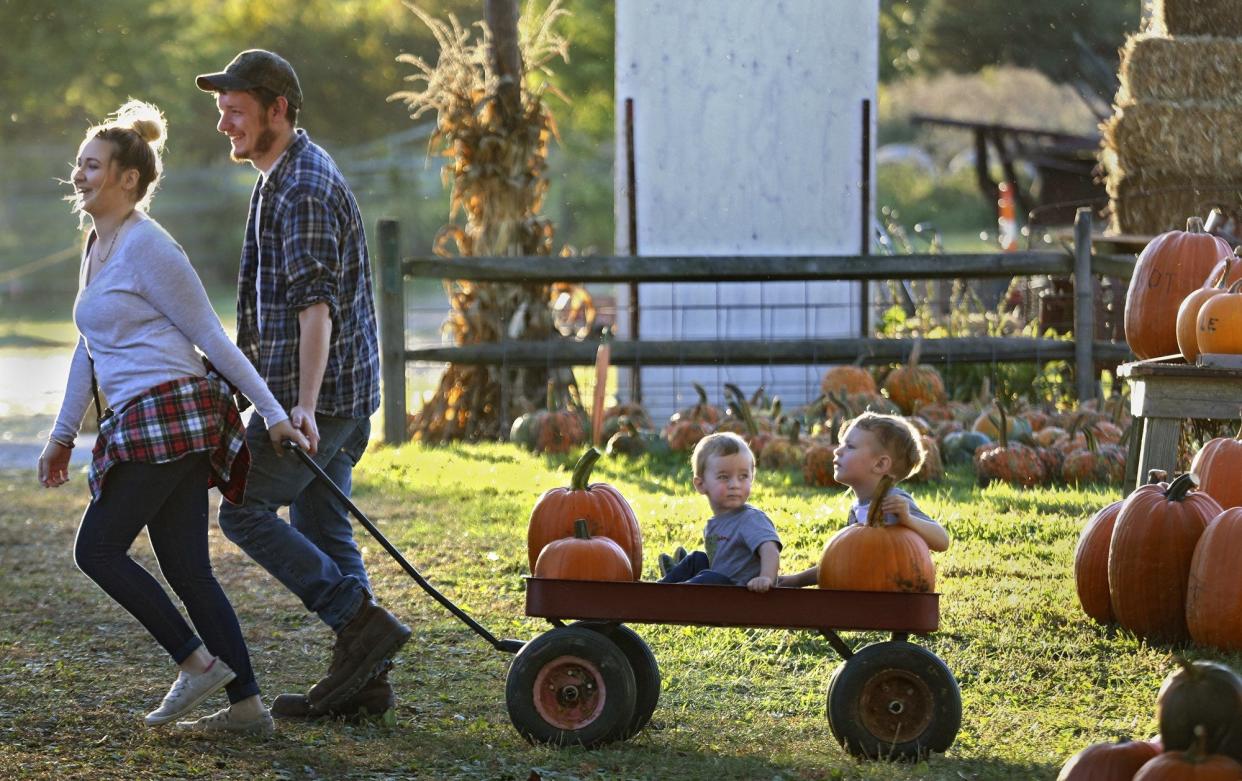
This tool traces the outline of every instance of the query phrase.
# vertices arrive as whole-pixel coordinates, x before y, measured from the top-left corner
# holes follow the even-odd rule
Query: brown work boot
[[[370,680],[354,695],[338,707],[328,711],[321,711],[311,708],[309,696],[302,694],[280,694],[273,703],[270,712],[276,719],[314,719],[331,717],[351,720],[379,716],[394,708],[396,704],[395,692],[388,680],[388,674],[392,667],[391,661],[386,661],[378,675]]]
[[[368,600],[338,635],[332,665],[327,676],[314,685],[307,694],[312,710],[326,712],[339,708],[362,688],[367,682],[378,675],[383,667],[409,639],[413,632],[388,611]]]

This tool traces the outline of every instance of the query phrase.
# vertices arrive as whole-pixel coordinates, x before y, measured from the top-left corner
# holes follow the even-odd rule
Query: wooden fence
[[[406,363],[415,361],[518,366],[590,365],[594,362],[597,343],[565,338],[542,341],[508,340],[485,344],[405,349],[405,278],[469,279],[474,281],[616,283],[647,282],[868,281],[901,279],[1005,278],[1034,275],[1068,275],[1075,283],[1073,333],[1095,335],[1094,276],[1131,277],[1134,256],[1093,254],[1090,209],[1081,209],[1076,218],[1072,251],[1028,251],[978,254],[707,257],[599,256],[563,258],[555,257],[399,258],[396,221],[379,221],[379,305],[385,442],[396,443],[406,440]],[[915,341],[907,339],[841,338],[771,340],[613,341],[610,361],[619,366],[842,363],[846,362],[889,363],[906,361]],[[1072,342],[1036,337],[972,337],[922,340],[921,362],[1021,362],[1037,360],[1073,360],[1079,400],[1096,397],[1095,369],[1096,361],[1122,362],[1133,357],[1125,343],[1077,338]]]

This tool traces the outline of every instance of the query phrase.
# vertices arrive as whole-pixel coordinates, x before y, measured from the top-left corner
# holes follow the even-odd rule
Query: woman
[[[82,224],[91,228],[83,255],[74,319],[80,333],[59,415],[39,462],[39,481],[47,488],[67,482],[70,451],[86,410],[101,389],[112,405],[102,416],[88,479],[92,499],[81,521],[73,555],[80,569],[140,622],[181,668],[178,677],[159,707],[145,717],[150,726],[170,723],[225,687],[231,706],[197,721],[178,722],[177,727],[198,732],[271,732],[273,720],[262,702],[236,615],[212,572],[208,547],[208,487],[216,484],[227,497],[242,496],[249,457],[230,382],[249,398],[265,421],[274,447],[286,439],[308,446],[251,365],[224,332],[200,281],[180,246],[145,212],[161,172],[160,151],[165,133],[164,119],[155,107],[132,99],[107,121],[88,130],[74,167],[72,202]],[[126,554],[144,525],[166,580],[184,605],[198,633],[191,629],[157,581]]]

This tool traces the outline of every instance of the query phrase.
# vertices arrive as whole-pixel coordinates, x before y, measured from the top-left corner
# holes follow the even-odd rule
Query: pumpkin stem
[[[1167,471],[1159,469],[1149,469],[1147,477],[1147,484],[1156,484],[1162,482],[1167,479],[1168,475]]]
[[[1236,439],[1242,440],[1242,423],[1240,423],[1239,431],[1237,437],[1236,435]],[[1240,410],[1240,418],[1242,418],[1242,410]]]
[[[758,428],[753,416],[750,405],[739,387],[731,383],[726,383],[724,386],[727,393],[731,394],[733,402],[744,425],[749,435],[753,437],[758,434]]]
[[[789,436],[789,441],[796,446],[799,442],[799,437],[801,422],[800,420],[794,419]]]
[[[882,525],[883,514],[881,508],[882,501],[887,493],[893,486],[895,482],[891,476],[885,475],[880,479],[875,492],[870,501],[866,525],[873,527],[878,527]]]
[[[766,386],[760,385],[750,399],[750,403],[752,407],[757,406],[761,403]]]
[[[1211,288],[1224,289],[1228,287],[1226,281],[1231,267],[1232,259],[1227,256],[1222,259],[1223,267],[1219,275],[1209,287]]]
[[[1193,488],[1197,486],[1198,480],[1190,473],[1185,473],[1175,478],[1166,491],[1164,496],[1170,501],[1175,501],[1179,502],[1185,499],[1188,492]]]
[[[1209,758],[1209,753],[1207,749],[1207,739],[1206,730],[1204,726],[1200,724],[1195,726],[1193,731],[1195,739],[1191,746],[1187,749],[1183,756],[1186,761],[1190,764],[1201,764]]]
[[[585,519],[576,519],[574,522],[574,537],[580,539],[590,539],[591,537],[588,527],[588,521]]]
[[[1187,219],[1186,230],[1187,233],[1205,233],[1204,224],[1202,218],[1198,216],[1192,216]]]
[[[708,405],[709,401],[707,393],[704,387],[700,383],[691,383],[699,398],[698,405],[704,407]]]
[[[551,379],[547,381],[546,400],[546,409],[550,412],[555,411],[555,382]]]
[[[915,369],[918,365],[919,359],[921,355],[922,344],[923,344],[921,337],[916,340],[909,357],[908,364],[908,368]]]
[[[588,490],[591,473],[595,464],[601,456],[601,452],[596,447],[591,447],[584,452],[576,464],[571,478],[570,490],[577,491],[583,491]]]
[[[1007,416],[1005,406],[997,399],[995,403],[1000,415],[999,440],[1001,447],[1008,447],[1008,435]]]
[[[1237,294],[1242,288],[1242,279],[1239,279],[1231,284],[1228,288],[1226,292],[1229,294]]]

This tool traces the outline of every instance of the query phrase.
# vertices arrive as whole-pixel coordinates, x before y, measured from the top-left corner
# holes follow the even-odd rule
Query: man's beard
[[[262,129],[252,148],[239,154],[232,152],[230,156],[233,162],[245,162],[264,155],[272,149],[277,137],[275,131],[271,128],[270,123],[265,121]]]

